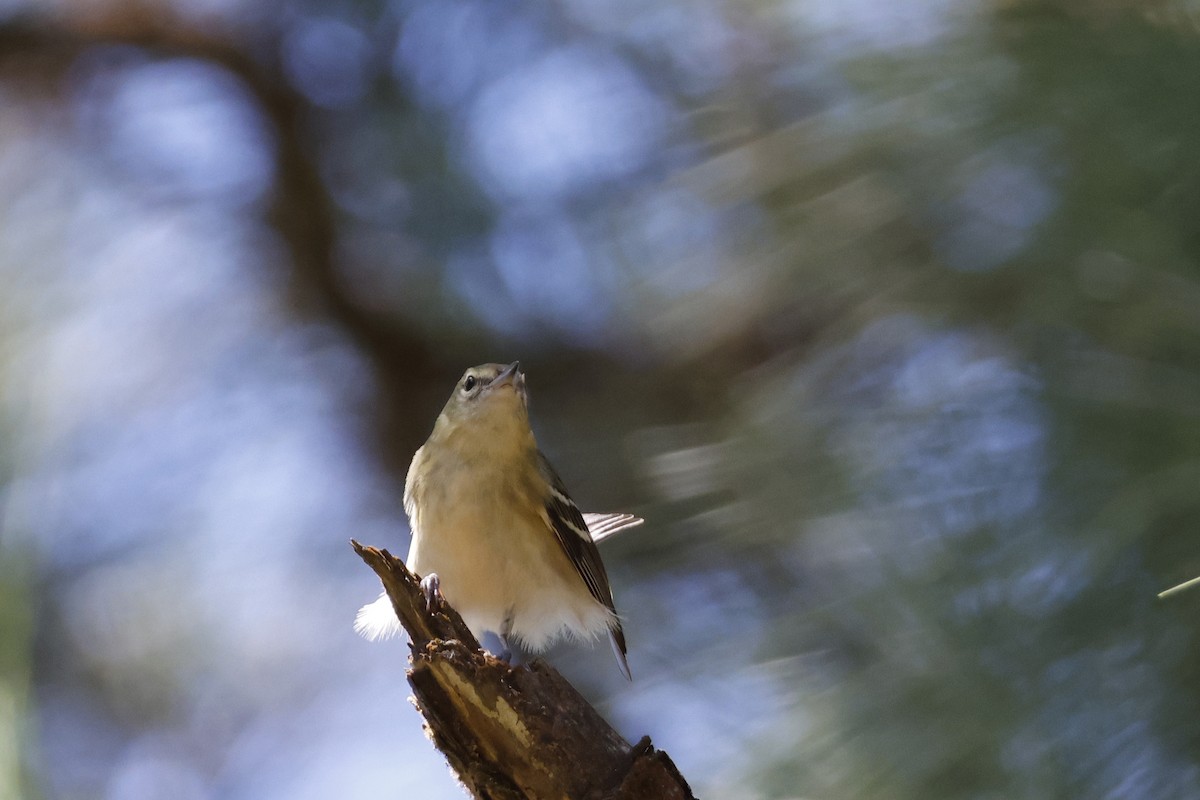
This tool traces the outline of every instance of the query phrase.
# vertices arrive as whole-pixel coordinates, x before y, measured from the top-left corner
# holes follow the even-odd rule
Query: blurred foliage
[[[1190,3],[659,2],[121,2],[86,4],[9,4],[0,25],[0,446],[6,470],[0,505],[0,796],[144,798],[458,796],[404,701],[400,647],[374,648],[353,638],[348,620],[375,589],[344,543],[348,536],[403,551],[402,472],[465,365],[521,357],[528,370],[538,437],[579,500],[593,510],[634,509],[650,524],[603,546],[629,632],[635,683],[626,687],[598,651],[564,645],[549,656],[633,738],[649,732],[707,797],[1190,798],[1200,781],[1198,590],[1159,603],[1156,592],[1200,573],[1200,281],[1198,16]]]
[[[13,553],[0,566],[0,641],[5,645],[0,651],[0,798],[33,797],[31,783],[23,757],[24,744],[33,734],[33,719],[30,713],[32,702],[32,611],[30,607],[34,594],[28,583],[29,567]]]

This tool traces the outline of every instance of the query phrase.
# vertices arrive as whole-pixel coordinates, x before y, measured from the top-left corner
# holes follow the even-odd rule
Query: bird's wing
[[[539,467],[548,481],[550,488],[546,501],[546,509],[551,526],[558,542],[594,598],[612,612],[613,620],[610,630],[610,637],[622,671],[628,679],[629,672],[626,656],[627,649],[622,629],[617,615],[609,581],[599,553],[583,515],[568,494],[562,481],[546,458],[539,452]]]
[[[561,479],[546,459],[539,453],[540,467],[550,486],[550,490],[545,502],[551,526],[560,545],[596,600],[615,612],[611,590],[603,563],[581,512],[569,496]]]

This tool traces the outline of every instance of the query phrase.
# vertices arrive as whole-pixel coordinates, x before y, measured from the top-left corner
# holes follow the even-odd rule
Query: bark
[[[434,614],[428,611],[417,579],[389,552],[350,541],[356,552],[379,576],[399,619],[411,637],[411,658],[407,674],[417,708],[425,720],[426,732],[471,794],[477,798],[495,799],[664,800],[689,800],[693,793],[666,753],[655,749],[647,736],[630,746],[559,673],[543,661],[513,668],[483,650],[457,613],[445,603]]]

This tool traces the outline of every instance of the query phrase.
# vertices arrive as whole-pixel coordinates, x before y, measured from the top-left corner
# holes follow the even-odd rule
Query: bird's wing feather
[[[562,481],[544,456],[539,453],[540,467],[550,486],[550,491],[545,503],[551,526],[560,545],[596,600],[615,612],[612,595],[606,572],[595,544],[582,514],[569,496]]]
[[[584,513],[583,518],[594,542],[600,542],[624,530],[643,524],[644,520],[631,514],[623,513]]]
[[[417,505],[417,496],[421,490],[419,477],[425,458],[426,450],[424,445],[415,452],[406,476],[403,504],[404,509],[411,522],[414,517]]]
[[[622,674],[631,681],[631,674],[627,660],[627,646],[615,605],[607,575],[598,550],[591,534],[588,522],[568,494],[562,481],[546,458],[539,452],[539,467],[549,484],[550,491],[546,501],[546,510],[552,529],[559,544],[595,599],[606,607],[612,614],[609,636]],[[637,524],[643,521],[629,515],[590,515],[599,527],[605,527],[607,536],[619,530]]]

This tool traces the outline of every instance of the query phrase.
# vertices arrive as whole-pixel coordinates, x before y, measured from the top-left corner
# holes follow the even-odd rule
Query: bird
[[[538,445],[531,427],[525,376],[518,361],[507,364],[488,363],[467,369],[440,413],[426,442],[415,452],[405,480],[404,505],[412,533],[406,567],[420,577],[427,602],[433,605],[439,595],[455,608],[477,639],[487,632],[497,634],[503,648],[501,657],[508,661],[514,643],[529,653],[541,652],[564,635],[586,640],[607,633],[623,677],[631,680],[625,636],[596,540],[644,523],[644,519],[625,513],[582,513]],[[354,629],[365,638],[378,641],[400,633],[401,627],[386,593],[358,611]]]

